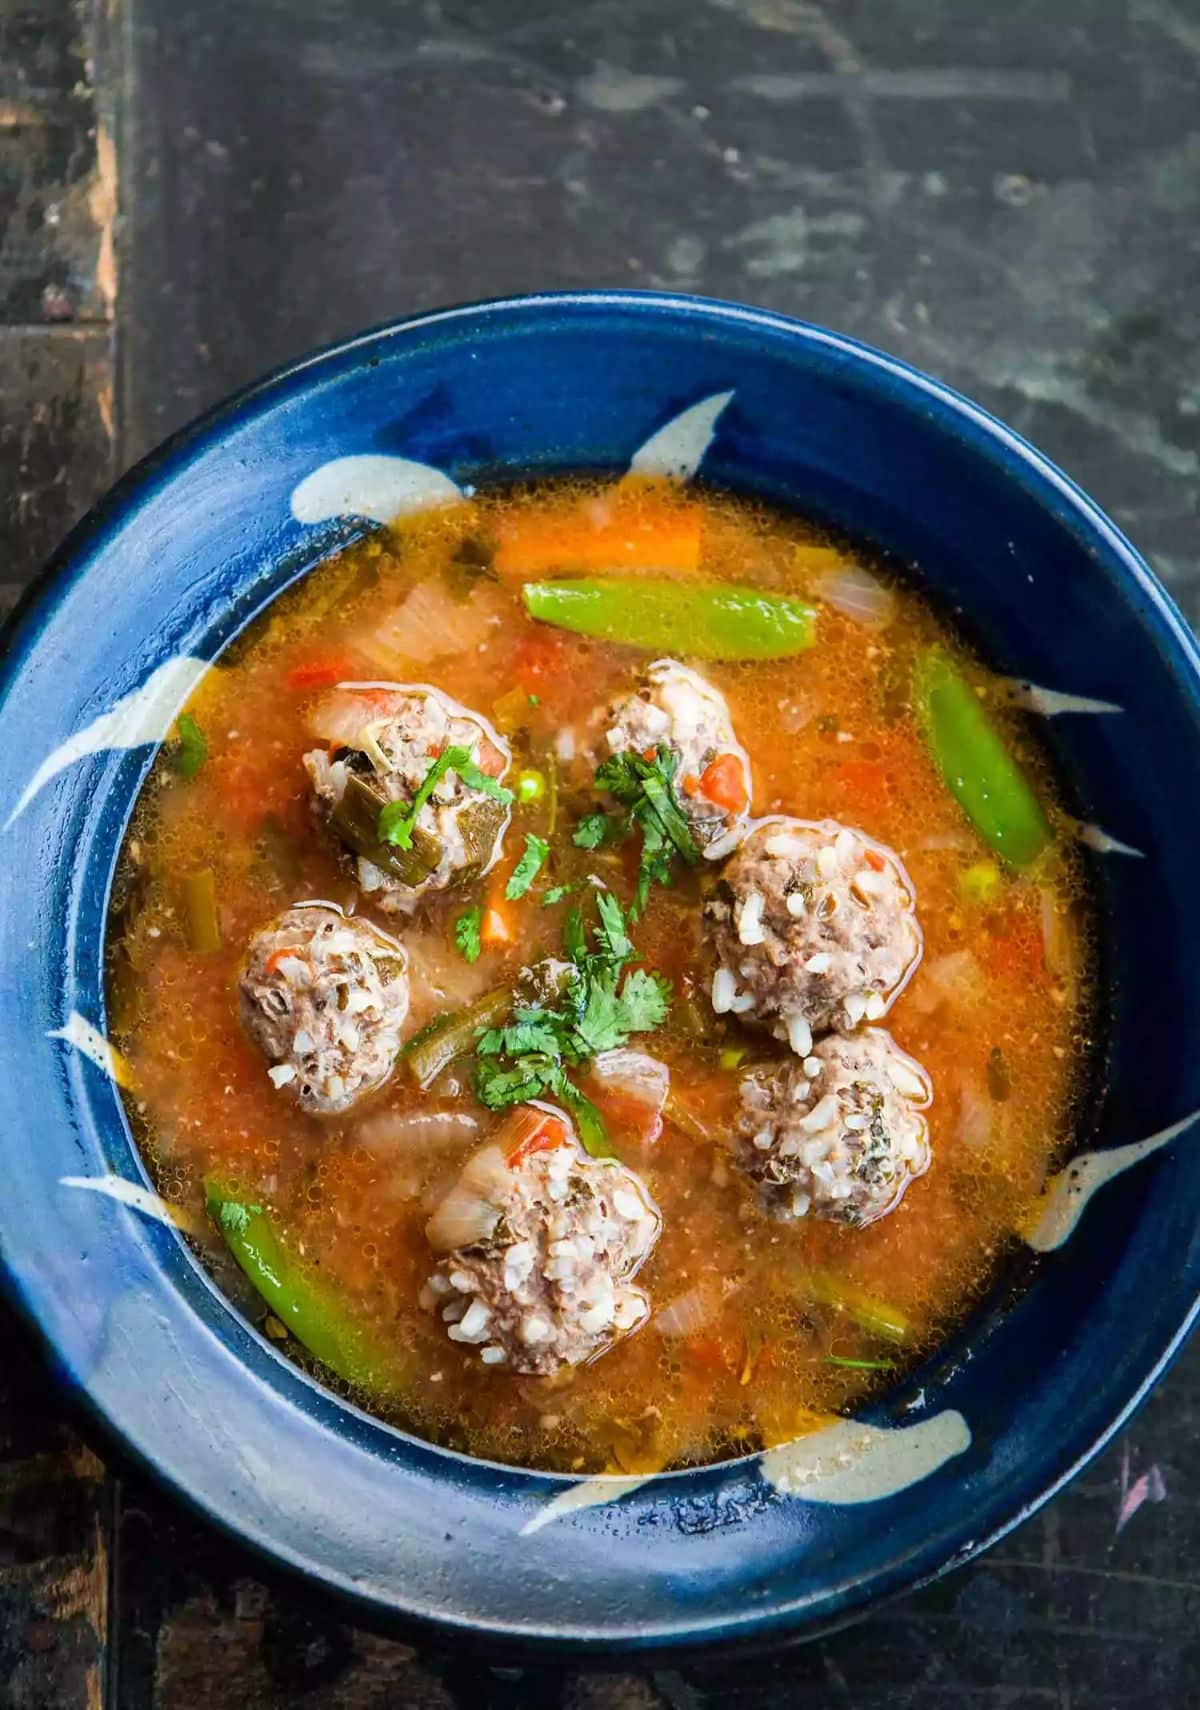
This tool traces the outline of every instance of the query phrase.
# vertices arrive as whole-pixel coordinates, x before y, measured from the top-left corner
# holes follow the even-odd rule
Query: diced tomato
[[[881,872],[885,869],[886,863],[882,855],[868,846],[864,852],[864,858],[868,866],[876,872]]]
[[[587,1083],[588,1094],[600,1110],[608,1126],[621,1138],[642,1146],[654,1146],[662,1136],[664,1125],[662,1115],[656,1107],[623,1090],[597,1085],[593,1079]]]
[[[490,777],[497,778],[503,772],[505,765],[505,757],[497,747],[485,736],[481,741],[480,745],[478,763],[481,771]]]
[[[353,667],[344,659],[317,660],[297,665],[290,670],[286,679],[288,687],[294,690],[302,690],[331,686],[353,675]]]
[[[515,1168],[528,1157],[538,1152],[554,1149],[567,1142],[569,1131],[564,1120],[548,1112],[525,1112],[521,1115],[534,1119],[531,1127],[506,1156],[508,1168]]]
[[[741,813],[747,805],[745,769],[738,756],[731,753],[718,756],[706,768],[699,781],[699,794],[706,800],[730,813]]]

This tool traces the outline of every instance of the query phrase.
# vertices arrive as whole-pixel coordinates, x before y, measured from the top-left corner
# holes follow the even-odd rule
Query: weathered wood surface
[[[62,535],[112,479],[114,464],[112,347],[114,175],[109,139],[100,130],[86,66],[95,18],[66,0],[0,0],[0,610],[6,610]],[[71,1412],[56,1399],[42,1355],[6,1309],[0,1309],[0,1704],[19,1710],[73,1710],[102,1705],[108,1615],[107,1484],[103,1464],[82,1440]],[[32,1119],[28,1143],[38,1143]]]
[[[97,145],[82,44],[100,37],[99,110],[121,109],[119,462],[276,361],[395,312],[512,289],[609,283],[693,289],[755,301],[845,328],[947,377],[1035,439],[1112,509],[1200,620],[1200,0],[826,0],[240,0],[101,0],[80,17],[65,0],[0,0],[0,322],[0,584],[11,590],[105,479],[110,455],[111,123]],[[0,1346],[0,1707],[107,1705],[107,1710],[562,1706],[566,1710],[791,1710],[795,1706],[939,1710],[1189,1710],[1200,1701],[1200,1349],[1189,1350],[1134,1422],[1085,1475],[981,1561],[824,1642],[774,1658],[638,1670],[493,1672],[466,1650],[367,1634],[333,1603],[274,1577],[106,1451],[107,1475],[85,1448],[22,1332]]]

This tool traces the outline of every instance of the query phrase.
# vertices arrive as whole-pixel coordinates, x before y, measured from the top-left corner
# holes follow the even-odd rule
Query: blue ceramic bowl
[[[46,1339],[65,1380],[159,1476],[207,1515],[281,1562],[380,1611],[423,1617],[486,1639],[577,1651],[768,1639],[820,1630],[979,1551],[1046,1498],[1106,1440],[1166,1365],[1195,1316],[1200,1268],[1200,1153],[1187,1126],[1200,1104],[1200,994],[1195,865],[1200,839],[1200,702],[1196,644],[1142,560],[1093,504],[1025,442],[945,387],[851,340],[767,314],[692,298],[609,293],[528,298],[436,313],[369,334],[277,374],[183,433],[131,474],[74,535],[11,627],[0,689],[0,789],[6,904],[0,924],[0,1241],[9,1289]],[[580,469],[620,471],[633,461],[794,505],[873,541],[915,567],[995,667],[1055,692],[1040,700],[1076,812],[1090,827],[1106,921],[1107,1064],[1077,1177],[1060,1185],[1028,1288],[992,1301],[942,1355],[865,1416],[785,1451],[645,1481],[575,1481],[476,1462],[417,1441],[349,1407],[281,1358],[217,1292],[152,1197],[109,1071],[101,965],[105,911],[118,845],[156,744],[198,672],[287,584],[376,518],[461,485]]]

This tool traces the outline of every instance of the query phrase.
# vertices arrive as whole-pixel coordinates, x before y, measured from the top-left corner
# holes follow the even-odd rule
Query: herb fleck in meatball
[[[591,1160],[580,1148],[568,1118],[550,1106],[522,1106],[488,1145],[474,1155],[428,1224],[427,1235],[441,1260],[422,1292],[422,1304],[440,1312],[451,1340],[478,1348],[482,1363],[542,1376],[591,1359],[646,1321],[649,1299],[630,1280],[655,1244],[661,1216],[638,1176],[615,1160]]]
[[[606,715],[605,739],[611,754],[631,752],[644,756],[654,750],[668,750],[675,761],[675,795],[694,836],[702,848],[744,825],[751,798],[750,763],[734,732],[724,696],[697,672],[666,658],[651,663],[638,690],[617,700]]]
[[[432,688],[419,685],[341,685],[317,703],[309,726],[325,745],[304,755],[318,814],[353,854],[359,887],[385,912],[412,913],[424,896],[471,880],[494,864],[510,815],[508,792],[499,785],[512,758],[505,744],[485,719]],[[447,765],[417,812],[407,847],[380,841],[379,811],[389,802],[412,803],[434,767],[452,748],[466,752],[468,776]]]
[[[345,916],[334,905],[315,903],[295,906],[253,935],[239,981],[240,1014],[247,1033],[271,1061],[268,1076],[307,1109],[322,1114],[340,1112],[388,1078],[399,1050],[409,1001],[406,954],[400,944],[364,920]]]
[[[802,1063],[792,1060],[746,1074],[740,1087],[739,1162],[747,1175],[761,1185],[767,1207],[779,1218],[816,1217],[862,1227],[894,1210],[910,1182],[929,1167],[930,1151],[925,1111],[932,1097],[926,1070],[899,1049],[886,1031],[869,1027],[849,1037],[832,1033],[818,1042]]]
[[[808,1053],[814,1035],[833,1029],[846,1030],[883,1017],[921,958],[922,938],[913,909],[912,887],[897,856],[862,833],[835,823],[776,818],[761,823],[731,858],[705,910],[719,964],[712,985],[713,1009],[766,1025],[802,1056]]]

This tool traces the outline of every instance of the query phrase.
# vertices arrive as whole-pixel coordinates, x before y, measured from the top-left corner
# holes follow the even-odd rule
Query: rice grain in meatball
[[[615,702],[606,715],[605,741],[611,754],[631,752],[644,756],[654,750],[669,750],[675,762],[675,796],[701,849],[724,838],[744,824],[752,792],[749,760],[734,732],[727,705],[720,691],[696,672],[670,659],[660,659],[648,666],[639,689]]]
[[[813,822],[778,817],[760,823],[731,858],[705,910],[718,961],[712,987],[713,1009],[766,1025],[800,1055],[807,1055],[814,1036],[832,1029],[849,1031],[864,1021],[881,1020],[918,963],[922,947],[911,884],[897,856],[860,832],[831,821]]]
[[[253,935],[239,980],[239,1006],[245,1031],[272,1062],[268,1072],[272,1082],[314,1113],[328,1114],[342,1111],[387,1079],[396,1060],[409,1001],[406,955],[401,945],[365,920],[346,916],[332,904],[314,903],[295,906]]]
[[[746,1174],[761,1186],[766,1207],[779,1218],[790,1219],[807,1215],[860,1227],[894,1210],[911,1181],[925,1172],[930,1162],[928,1127],[923,1113],[931,1101],[931,1086],[924,1068],[900,1050],[886,1031],[869,1027],[849,1036],[830,1034],[818,1042],[804,1061],[789,1060],[771,1068],[749,1072],[740,1083],[739,1161]]]
[[[494,793],[510,765],[510,751],[486,719],[425,685],[343,684],[319,701],[310,718],[310,727],[326,746],[309,752],[302,759],[312,784],[316,811],[352,854],[359,887],[385,912],[411,913],[425,896],[472,880],[493,865],[510,818],[509,802]],[[412,803],[437,760],[452,748],[462,750],[491,785],[465,780],[456,769],[446,768],[417,814],[407,847],[379,840],[379,813],[388,802]]]
[[[613,1159],[595,1160],[583,1153],[568,1119],[552,1106],[528,1105],[517,1110],[492,1143],[474,1154],[428,1224],[427,1237],[441,1260],[422,1291],[422,1304],[440,1313],[452,1341],[478,1348],[482,1363],[540,1376],[588,1361],[643,1323],[649,1314],[648,1296],[630,1280],[655,1244],[661,1216],[639,1176]]]

